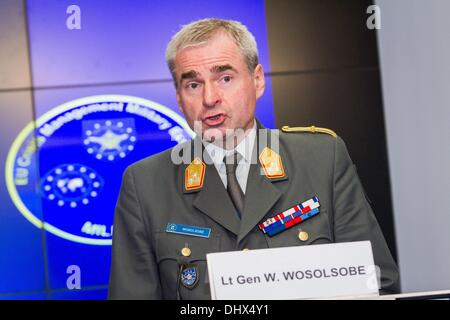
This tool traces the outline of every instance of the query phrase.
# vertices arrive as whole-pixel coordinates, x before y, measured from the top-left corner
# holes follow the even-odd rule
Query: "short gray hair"
[[[247,27],[238,21],[218,19],[216,18],[205,18],[207,19],[198,20],[185,25],[173,36],[166,49],[166,60],[176,86],[175,59],[177,52],[187,46],[201,43],[211,39],[215,32],[223,29],[235,42],[239,48],[246,62],[249,71],[252,72],[259,63],[257,45],[254,36],[248,31]]]

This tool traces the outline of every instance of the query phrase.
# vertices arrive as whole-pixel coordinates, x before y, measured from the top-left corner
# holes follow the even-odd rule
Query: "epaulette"
[[[294,127],[284,126],[280,129],[284,132],[298,132],[317,133],[323,133],[328,134],[334,137],[337,137],[337,135],[333,130],[326,128],[317,127],[313,126],[307,127]]]

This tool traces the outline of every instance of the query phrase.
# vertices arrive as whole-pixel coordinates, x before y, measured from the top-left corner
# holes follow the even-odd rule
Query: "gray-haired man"
[[[210,295],[206,272],[206,254],[214,252],[365,240],[371,240],[376,265],[381,268],[381,289],[396,291],[398,283],[398,271],[373,213],[365,198],[363,190],[343,141],[330,130],[317,128],[283,129],[286,133],[271,132],[263,140],[257,132],[263,127],[255,119],[256,100],[264,94],[265,83],[263,68],[258,62],[258,52],[254,38],[240,22],[215,19],[204,19],[185,26],[173,37],[167,48],[166,57],[175,84],[177,101],[188,123],[198,134],[197,138],[181,147],[190,160],[181,164],[175,161],[172,149],[139,161],[126,170],[115,214],[112,265],[109,298],[129,299],[209,299]],[[276,214],[312,199],[320,202],[320,213],[304,222],[275,234],[261,228],[260,224]],[[194,150],[195,142],[201,143],[200,154]],[[276,148],[268,142],[278,137]]]

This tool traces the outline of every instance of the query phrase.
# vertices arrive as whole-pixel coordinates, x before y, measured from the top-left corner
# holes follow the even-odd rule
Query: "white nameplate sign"
[[[378,295],[378,286],[376,269],[374,265],[370,241],[353,242],[302,246],[227,252],[207,254],[208,272],[212,299],[228,300],[271,299],[315,299],[362,295]]]

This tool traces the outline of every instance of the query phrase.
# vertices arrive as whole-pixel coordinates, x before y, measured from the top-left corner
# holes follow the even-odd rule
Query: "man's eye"
[[[222,81],[227,83],[231,81],[231,76],[224,76],[222,79]]]
[[[195,89],[199,87],[199,84],[197,83],[190,83],[186,86],[190,89]]]

